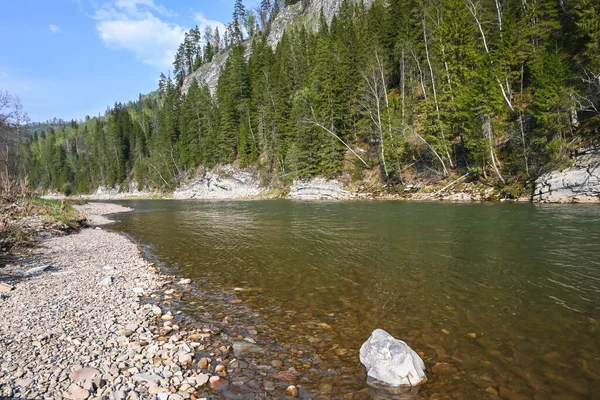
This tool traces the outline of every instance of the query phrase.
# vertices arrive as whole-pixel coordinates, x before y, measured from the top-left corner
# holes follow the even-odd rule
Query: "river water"
[[[194,290],[178,304],[187,319],[201,323],[218,322],[225,314],[253,327],[257,343],[269,352],[266,357],[277,358],[299,371],[305,396],[341,397],[354,392],[357,398],[387,397],[365,386],[365,373],[358,360],[358,349],[375,328],[381,328],[407,343],[421,355],[427,366],[428,383],[404,395],[408,398],[493,398],[496,390],[505,398],[565,399],[600,398],[600,207],[579,205],[465,204],[389,202],[305,202],[281,200],[241,201],[179,201],[145,200],[118,202],[136,210],[118,217],[112,228],[126,233],[145,246],[169,273],[192,278]]]

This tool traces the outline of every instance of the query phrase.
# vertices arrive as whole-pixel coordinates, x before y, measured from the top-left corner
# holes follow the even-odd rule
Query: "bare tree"
[[[0,173],[1,183],[0,189],[5,191],[9,190],[16,178],[18,173],[18,166],[19,154],[24,125],[28,122],[28,116],[24,111],[21,103],[18,97],[10,94],[6,91],[0,91],[0,162],[2,165],[2,172]]]
[[[365,92],[361,98],[361,104],[375,127],[376,128],[381,146],[381,158],[386,178],[389,176],[385,155],[385,139],[384,131],[387,131],[391,145],[393,145],[393,140],[388,98],[387,97],[387,90],[383,65],[376,51],[374,57],[376,64],[372,65],[367,74],[363,73],[363,77],[366,84]]]

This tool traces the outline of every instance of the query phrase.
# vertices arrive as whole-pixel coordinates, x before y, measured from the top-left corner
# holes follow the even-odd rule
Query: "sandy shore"
[[[193,392],[204,386],[218,387],[225,378],[188,370],[194,359],[194,349],[201,348],[201,334],[181,331],[171,321],[174,316],[151,303],[159,288],[169,283],[150,263],[143,259],[136,245],[125,236],[104,230],[99,226],[111,222],[103,215],[130,210],[121,206],[106,204],[89,204],[79,208],[92,226],[77,233],[44,241],[28,262],[3,268],[0,279],[0,398],[136,399],[141,398],[177,399],[194,398]]]

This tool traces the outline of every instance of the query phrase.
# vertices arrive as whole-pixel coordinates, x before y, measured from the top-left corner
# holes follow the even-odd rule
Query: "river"
[[[238,201],[188,201],[136,200],[119,202],[136,210],[118,217],[112,228],[132,236],[170,273],[192,279],[194,290],[176,305],[190,322],[217,324],[227,315],[252,327],[257,343],[268,350],[267,358],[276,358],[299,371],[305,396],[339,397],[354,392],[357,398],[373,398],[382,394],[366,387],[364,370],[358,360],[358,349],[375,328],[381,328],[409,344],[426,361],[428,382],[407,394],[408,398],[443,398],[480,399],[498,392],[505,398],[565,399],[578,398],[600,398],[600,379],[600,207],[580,205],[468,204],[389,202],[307,202],[283,200]],[[253,394],[257,389],[241,387],[236,390]]]

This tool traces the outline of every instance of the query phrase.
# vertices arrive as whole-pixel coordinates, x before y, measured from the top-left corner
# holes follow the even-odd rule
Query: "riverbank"
[[[286,184],[271,185],[261,182],[258,171],[240,169],[231,165],[220,166],[183,180],[172,192],[160,192],[147,189],[139,190],[135,181],[123,188],[115,188],[99,187],[94,193],[72,197],[84,200],[170,199],[183,200],[190,199],[219,200],[284,198],[295,200],[404,200],[409,201],[496,202],[579,203],[600,203],[600,152],[590,151],[573,158],[572,166],[544,174],[528,184],[529,190],[516,184],[496,187],[484,180],[471,180],[475,176],[470,173],[460,176],[454,176],[441,181],[416,177],[403,185],[389,186],[372,177],[356,181],[346,174],[338,179],[328,179],[317,177],[306,179],[298,179]],[[65,197],[57,193],[50,193],[45,197],[59,199]]]
[[[177,325],[177,311],[169,309],[169,299],[183,296],[190,281],[171,282],[171,277],[159,275],[157,268],[143,258],[136,244],[121,234],[101,228],[111,221],[105,215],[131,210],[121,206],[105,204],[74,206],[84,215],[91,227],[76,234],[48,239],[23,259],[1,269],[0,332],[0,398],[65,398],[76,399],[97,398],[120,399],[154,398],[174,400],[215,396],[206,390],[228,387],[229,347],[212,342],[213,330],[207,326],[197,329],[193,327],[185,329]]]

